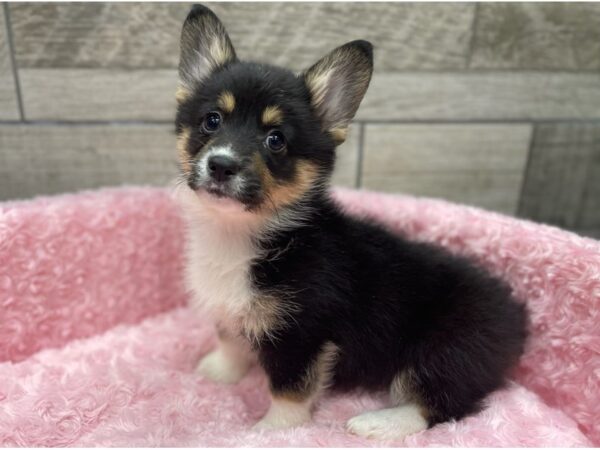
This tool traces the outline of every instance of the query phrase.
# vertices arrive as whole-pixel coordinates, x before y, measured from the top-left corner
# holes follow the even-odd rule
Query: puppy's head
[[[180,85],[177,93],[178,109],[176,124],[179,157],[182,174],[189,187],[205,200],[218,205],[222,202],[234,204],[249,212],[271,212],[295,203],[310,193],[323,188],[332,172],[335,158],[335,147],[345,140],[347,128],[367,89],[372,74],[372,47],[367,41],[354,41],[337,48],[301,74],[295,74],[288,70],[264,64],[240,61],[222,24],[213,12],[202,6],[194,6],[182,28],[179,71]]]

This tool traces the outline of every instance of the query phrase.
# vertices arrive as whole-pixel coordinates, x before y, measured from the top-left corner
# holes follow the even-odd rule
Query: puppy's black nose
[[[220,182],[225,182],[227,181],[239,172],[240,168],[238,163],[231,157],[219,155],[216,155],[209,158],[208,163],[208,167],[210,175],[215,181]]]

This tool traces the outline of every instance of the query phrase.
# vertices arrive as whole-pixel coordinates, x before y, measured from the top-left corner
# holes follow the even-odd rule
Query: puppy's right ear
[[[179,72],[181,87],[184,91],[191,92],[196,84],[202,81],[214,71],[236,60],[236,54],[230,39],[223,25],[216,15],[209,9],[201,5],[194,5],[186,18],[182,29],[180,41],[180,53]],[[178,96],[184,94],[178,92]]]

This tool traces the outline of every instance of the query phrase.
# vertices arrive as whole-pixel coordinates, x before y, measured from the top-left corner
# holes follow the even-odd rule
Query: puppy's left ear
[[[223,25],[216,15],[205,6],[197,4],[193,6],[184,23],[181,34],[180,43],[180,51],[179,74],[181,83],[183,88],[191,91],[195,85],[203,80],[216,70],[236,60],[236,54],[230,39]]]
[[[369,42],[362,40],[356,40],[348,43],[335,49],[303,73],[304,81],[310,92],[312,104],[322,122],[324,130],[330,133],[338,144],[345,140],[348,125],[354,116],[367,89],[370,81],[373,68],[373,53],[372,46]]]

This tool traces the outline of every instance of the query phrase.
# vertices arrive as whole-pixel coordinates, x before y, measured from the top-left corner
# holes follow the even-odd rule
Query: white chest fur
[[[265,335],[270,336],[279,319],[289,313],[290,305],[283,306],[277,297],[255,289],[252,282],[251,265],[260,255],[255,242],[260,230],[264,228],[264,219],[257,215],[243,210],[237,205],[197,194],[183,186],[179,186],[174,192],[183,209],[187,224],[185,281],[188,289],[192,294],[192,302],[203,314],[207,314],[221,326],[236,334],[241,333],[253,341]]]
[[[197,306],[208,313],[223,326],[233,329],[250,312],[254,295],[250,278],[250,267],[253,260],[256,256],[256,251],[247,232],[236,227],[221,223],[217,220],[194,220],[189,223],[187,247],[186,281],[188,289],[193,293],[193,300]]]

